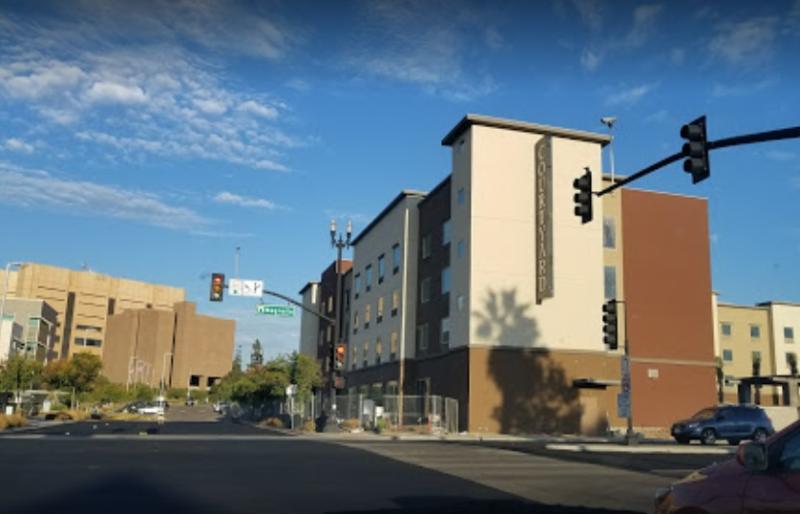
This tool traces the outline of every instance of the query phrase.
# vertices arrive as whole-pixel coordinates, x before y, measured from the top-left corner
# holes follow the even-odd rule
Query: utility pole
[[[344,249],[350,248],[351,244],[352,228],[352,222],[348,221],[344,237],[337,229],[336,220],[332,218],[330,228],[331,246],[337,248],[337,256],[335,265],[336,281],[336,310],[334,326],[334,338],[329,349],[329,378],[330,412],[326,422],[326,430],[334,429],[335,425],[336,410],[335,349],[341,337],[342,300],[341,296],[342,286],[342,254]],[[330,422],[334,423],[333,427]]]

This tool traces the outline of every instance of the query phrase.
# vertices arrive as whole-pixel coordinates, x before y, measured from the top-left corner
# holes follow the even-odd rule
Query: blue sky
[[[615,151],[618,173],[632,172],[679,149],[681,124],[707,113],[710,139],[800,124],[800,74],[796,49],[800,43],[800,1],[740,2],[605,2],[592,0],[484,3],[460,1],[348,2],[87,2],[2,2],[0,12],[0,210],[4,232],[0,261],[29,260],[181,286],[204,312],[238,320],[237,342],[248,346],[259,336],[268,356],[297,348],[298,319],[278,321],[255,316],[253,301],[229,298],[222,304],[208,304],[208,272],[233,272],[235,246],[241,246],[241,276],[265,279],[269,288],[294,294],[334,257],[326,232],[329,218],[352,219],[357,232],[402,188],[430,189],[449,172],[449,154],[439,140],[465,113],[472,112],[602,132],[600,116],[617,115]],[[724,300],[750,303],[767,299],[800,300],[800,143],[791,141],[714,152],[711,178],[696,187],[675,164],[636,186],[709,197],[714,287]]]

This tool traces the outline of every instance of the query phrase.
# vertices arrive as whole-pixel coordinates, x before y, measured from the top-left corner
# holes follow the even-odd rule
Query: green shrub
[[[378,418],[375,424],[375,432],[379,434],[389,429],[389,423],[387,419],[385,418]]]
[[[186,398],[187,394],[187,388],[170,388],[167,392],[168,399],[177,400],[181,400]]]
[[[16,428],[25,426],[27,423],[27,419],[23,415],[19,414],[12,414],[10,415],[0,415],[0,430],[4,430],[10,428]]]
[[[312,420],[308,420],[301,425],[301,430],[304,432],[315,432],[316,430],[316,423]]]

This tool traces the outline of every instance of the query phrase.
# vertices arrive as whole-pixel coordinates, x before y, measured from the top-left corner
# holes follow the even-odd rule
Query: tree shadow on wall
[[[500,346],[489,350],[489,372],[502,394],[501,406],[495,408],[492,416],[499,422],[501,433],[580,433],[582,410],[578,391],[573,387],[562,366],[554,360],[546,349],[534,347],[541,341],[536,319],[527,314],[532,305],[518,303],[516,290],[496,292],[489,290],[482,310],[473,313],[478,320],[477,332],[482,337]]]

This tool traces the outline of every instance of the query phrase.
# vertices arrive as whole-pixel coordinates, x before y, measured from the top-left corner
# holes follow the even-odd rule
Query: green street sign
[[[258,304],[257,309],[257,314],[285,317],[293,317],[295,313],[295,308],[291,305]]]

